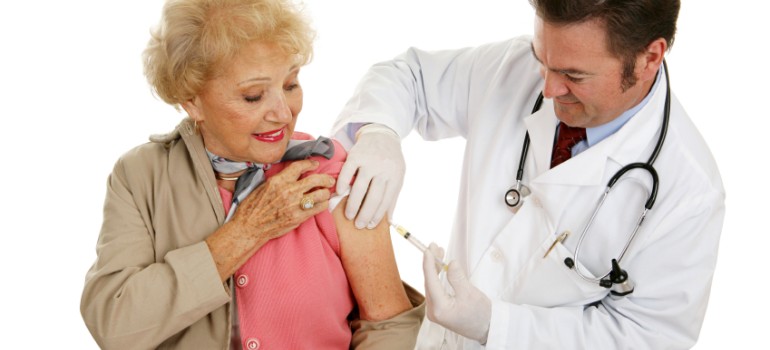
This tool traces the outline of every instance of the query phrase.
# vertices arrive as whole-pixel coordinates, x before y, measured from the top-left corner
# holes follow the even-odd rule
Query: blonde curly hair
[[[167,0],[159,24],[151,32],[151,38],[143,54],[145,76],[157,96],[178,109],[181,104],[197,95],[205,82],[217,74],[223,63],[231,60],[245,44],[256,41],[274,43],[287,54],[294,57],[299,65],[307,64],[312,58],[312,45],[315,33],[297,5],[289,0]]]

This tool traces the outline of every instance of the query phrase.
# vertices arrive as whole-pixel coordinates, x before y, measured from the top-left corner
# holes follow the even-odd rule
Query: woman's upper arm
[[[346,198],[332,210],[340,242],[340,252],[341,260],[358,305],[360,315],[362,319],[371,320],[382,320],[390,318],[412,307],[400,278],[392,246],[387,222],[383,220],[378,227],[372,230],[355,228],[354,223],[343,216]]]

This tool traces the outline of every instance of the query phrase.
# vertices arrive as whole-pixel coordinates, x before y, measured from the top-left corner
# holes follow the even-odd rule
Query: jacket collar
[[[183,140],[192,161],[197,177],[203,182],[205,190],[219,223],[222,224],[225,222],[225,216],[224,207],[216,181],[214,172],[204,146],[200,133],[195,132],[193,122],[190,118],[186,118],[177,125],[174,131],[164,136],[170,140],[181,138]]]

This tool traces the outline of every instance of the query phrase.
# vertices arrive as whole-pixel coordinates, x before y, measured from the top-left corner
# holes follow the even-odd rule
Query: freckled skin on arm
[[[371,230],[367,229],[355,229],[354,222],[344,218],[344,210],[347,198],[334,208],[333,213],[340,241],[342,263],[358,305],[360,317],[365,320],[376,321],[385,320],[412,308],[402,283],[397,267],[387,220],[382,220],[376,229]]]

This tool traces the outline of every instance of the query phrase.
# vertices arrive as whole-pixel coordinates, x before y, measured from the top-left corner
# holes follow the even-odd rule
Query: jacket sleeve
[[[656,220],[646,220],[651,229],[645,239],[638,242],[642,247],[624,265],[635,285],[635,292],[625,297],[607,296],[595,303],[584,306],[558,307],[549,308],[515,304],[498,300],[493,301],[491,322],[487,345],[489,349],[689,349],[695,344],[704,318],[712,279],[716,263],[716,253],[724,216],[724,194],[710,191],[681,201]]]
[[[412,308],[401,313],[389,319],[378,321],[371,321],[356,319],[351,322],[351,326],[353,333],[351,344],[351,349],[355,349],[376,350],[381,349],[385,350],[396,349],[413,349],[415,345],[417,336],[425,313],[425,299],[423,295],[404,282],[404,287],[411,304]]]
[[[354,143],[353,134],[348,127],[362,123],[378,123],[390,127],[403,139],[412,129],[416,129],[425,140],[434,140],[459,136],[466,136],[469,125],[469,107],[472,101],[481,101],[504,59],[511,64],[509,51],[513,50],[522,56],[529,55],[529,41],[525,39],[516,39],[472,48],[431,52],[411,48],[391,61],[375,64],[364,76],[338,117],[332,129],[332,134],[348,147]],[[533,70],[528,65],[522,72]]]
[[[167,232],[155,232],[146,212],[146,204],[138,203],[137,198],[144,198],[136,193],[151,191],[146,183],[128,181],[125,161],[120,159],[109,178],[104,208],[104,218],[97,246],[97,259],[87,274],[81,301],[81,312],[86,325],[99,346],[104,349],[154,349],[165,340],[231,300],[228,292],[220,280],[215,265],[205,242],[201,242],[169,251],[160,259],[156,258],[155,236],[171,234]]]

